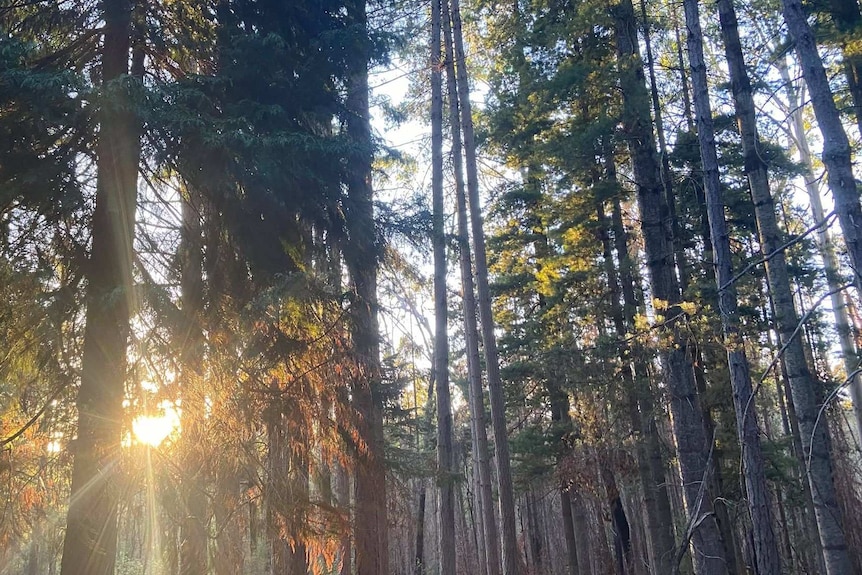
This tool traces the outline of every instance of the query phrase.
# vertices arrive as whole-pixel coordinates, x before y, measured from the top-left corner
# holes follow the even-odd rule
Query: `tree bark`
[[[104,35],[101,60],[102,98],[98,116],[96,204],[92,225],[92,248],[87,268],[86,321],[80,385],[77,401],[78,415],[77,437],[73,445],[74,462],[61,565],[61,575],[111,575],[114,570],[117,546],[117,507],[120,494],[116,469],[119,459],[127,362],[126,358],[130,318],[135,306],[132,272],[134,229],[140,149],[138,120],[127,94],[128,68],[131,38],[132,2],[128,0],[104,0],[101,5]]]
[[[862,293],[862,222],[862,208],[852,166],[850,145],[832,94],[822,60],[819,54],[815,38],[800,0],[782,0],[784,17],[800,61],[803,76],[811,96],[811,102],[823,140],[822,160],[826,169],[830,189],[833,194],[836,212],[844,237],[856,286]],[[843,565],[846,552],[836,549],[836,566]],[[838,548],[844,546],[835,541]]]
[[[647,516],[647,529],[651,543],[651,562],[654,573],[671,573],[675,545],[672,512],[666,486],[667,482],[659,437],[654,415],[655,406],[647,369],[641,356],[644,350],[631,348],[623,342],[619,347],[619,355],[622,366],[621,375],[627,396],[629,419],[636,435],[636,454],[640,479]],[[610,228],[602,203],[597,205],[597,216],[604,247],[604,257],[608,284],[611,295],[610,312],[617,337],[624,340],[633,328],[637,305],[634,287],[637,281],[632,274],[632,263],[629,257],[627,236],[622,219],[621,206],[616,198],[613,209],[614,246],[611,245]],[[606,161],[606,176],[611,184],[616,183],[616,172],[612,156]],[[620,271],[618,276],[613,264],[613,248],[617,253]],[[623,306],[619,305],[622,294]]]
[[[518,575],[519,569],[514,497],[506,420],[504,393],[499,368],[499,359],[494,329],[482,212],[480,204],[475,140],[472,119],[460,9],[458,0],[451,0],[450,6],[454,41],[459,100],[461,108],[461,126],[463,131],[470,216],[473,236],[479,313],[485,354],[498,478],[502,537],[502,566],[504,575]]]
[[[572,514],[572,504],[570,491],[574,486],[567,485],[565,481],[561,479],[559,487],[561,509],[566,547],[567,573],[578,575],[578,550]],[[560,426],[561,430],[568,431],[572,429],[572,423],[569,411],[569,397],[556,386],[550,384],[548,388],[552,422]]]
[[[613,537],[614,554],[616,565],[616,570],[619,575],[625,575],[631,573],[633,566],[630,526],[622,503],[618,486],[612,470],[607,462],[603,458],[600,462],[600,475],[604,486],[608,510],[610,514]]]
[[[352,399],[357,418],[356,427],[359,440],[355,473],[355,523],[354,527],[356,575],[389,575],[386,465],[384,452],[383,415],[378,390],[381,378],[377,294],[377,238],[373,210],[372,167],[373,149],[370,125],[368,73],[369,49],[367,39],[359,45],[348,87],[347,106],[349,113],[346,129],[355,147],[350,163],[346,217],[349,239],[344,251],[354,297],[351,332],[358,370],[353,382]],[[365,0],[352,0],[348,6],[348,12],[354,24],[365,33],[368,27]]]
[[[571,500],[572,507],[571,510],[575,535],[577,543],[577,571],[578,575],[592,575],[592,552],[590,540],[590,531],[586,515],[586,511],[583,499],[580,494],[575,493]]]
[[[854,340],[848,312],[848,294],[840,289],[843,282],[833,240],[829,229],[824,226],[818,230],[816,237],[818,249],[824,264],[824,271],[830,295],[830,301],[836,330],[839,340],[845,371],[848,376],[854,372],[858,365],[859,351]],[[792,80],[785,59],[778,59],[778,68],[786,88],[790,113],[790,134],[798,149],[800,162],[803,168],[803,178],[810,203],[811,211],[815,222],[822,222],[825,217],[818,181],[814,173],[813,157],[808,143],[803,115],[804,109],[801,105],[798,92]],[[858,375],[851,380],[849,386],[858,436],[862,439],[862,376]]]
[[[640,0],[644,44],[654,119],[654,123],[658,140],[658,150],[661,162],[661,178],[669,211],[669,215],[673,237],[673,247],[675,260],[680,280],[680,287],[683,293],[686,293],[688,277],[690,273],[681,234],[681,229],[676,210],[676,202],[673,183],[673,175],[671,170],[664,128],[663,116],[656,77],[654,60],[652,50],[650,30],[650,22],[647,11],[646,0]],[[684,94],[688,95],[687,81],[683,70],[682,82]]]
[[[337,501],[338,507],[348,520],[350,519],[351,499],[351,480],[349,472],[342,464],[338,463],[336,468],[335,487],[335,494]],[[338,575],[352,575],[353,571],[353,547],[351,533],[345,530],[341,537],[340,545],[341,565]]]
[[[696,0],[684,0],[684,6],[688,31],[688,45],[699,146],[704,175],[704,185],[713,250],[720,319],[727,355],[741,454],[748,509],[752,525],[753,546],[758,570],[762,575],[780,574],[781,567],[776,538],[773,528],[769,491],[766,483],[765,466],[756,415],[756,407],[748,361],[744,349],[744,340],[739,323],[736,291],[733,282],[732,257],[722,194],[711,106],[709,100],[708,85],[699,10]],[[722,30],[725,36],[726,53],[731,72],[732,87],[743,139],[746,171],[755,203],[758,220],[767,210],[772,218],[773,231],[777,231],[765,166],[757,151],[757,139],[753,103],[749,85],[747,93],[749,109],[741,105],[748,82],[732,6],[728,0],[718,0]],[[786,280],[786,266],[783,271]]]
[[[500,575],[501,569],[499,534],[494,507],[489,450],[485,417],[484,394],[481,373],[475,287],[469,237],[469,226],[463,168],[460,109],[456,74],[450,9],[448,0],[444,0],[442,13],[449,103],[449,119],[452,143],[452,157],[455,185],[458,237],[464,317],[464,326],[469,385],[468,396],[470,414],[471,432],[475,440],[475,459],[477,466],[480,512],[476,515],[479,519],[480,534],[483,538],[488,575]]]
[[[182,489],[184,508],[180,528],[180,575],[205,575],[207,571],[207,537],[206,533],[207,517],[204,468],[205,457],[202,452],[203,412],[204,399],[200,386],[203,379],[203,367],[204,339],[201,322],[203,311],[203,263],[201,209],[201,199],[196,190],[186,185],[182,206],[182,220],[180,254],[181,260],[181,287],[182,309],[185,324],[180,345],[183,407],[182,414],[183,433],[180,439],[183,452],[183,467],[184,475]]]
[[[678,282],[674,272],[671,232],[667,224],[668,210],[661,185],[649,110],[649,101],[638,44],[637,28],[631,0],[625,0],[613,6],[621,86],[623,94],[623,124],[630,146],[653,297],[667,302],[666,325],[671,342],[660,349],[663,371],[671,397],[671,407],[679,461],[690,520],[699,526],[691,533],[696,569],[700,575],[726,574],[726,563],[721,537],[713,515],[712,504],[707,487],[712,472],[709,457],[712,441],[706,436],[702,412],[693,377],[690,344],[678,319],[681,311],[677,305],[680,301]]]
[[[801,63],[803,75],[810,92],[812,105],[823,139],[823,160],[834,199],[836,212],[843,232],[857,288],[862,286],[859,273],[862,269],[862,209],[852,167],[849,143],[829,87],[828,81],[815,41],[800,0],[782,0],[785,20],[795,44],[795,49]],[[843,531],[842,520],[834,486],[829,433],[826,424],[817,424],[818,399],[813,389],[793,385],[791,380],[792,398],[799,422],[803,451],[827,573],[833,575],[853,572]]]
[[[437,472],[436,481],[439,493],[438,523],[438,548],[440,560],[439,571],[441,575],[455,575],[456,565],[455,530],[455,514],[452,424],[448,368],[449,368],[446,241],[444,225],[443,168],[442,148],[443,144],[442,114],[443,110],[441,69],[441,0],[431,0],[431,37],[430,50],[431,72],[432,188],[433,217],[434,293],[435,323],[434,352],[434,375],[436,388],[437,424]]]
[[[288,443],[285,427],[290,415],[283,412],[283,403],[276,398],[267,417],[268,455],[267,510],[267,534],[270,544],[272,573],[279,575],[306,575],[308,568],[305,543],[301,534],[304,524],[307,520],[306,511],[308,504],[308,467],[305,452],[307,448],[305,437],[291,437]],[[273,383],[273,397],[279,398],[283,392]]]
[[[414,571],[414,575],[424,575],[424,554],[425,532],[424,528],[426,504],[426,490],[424,480],[420,479],[420,486],[417,515],[417,527],[415,544]]]

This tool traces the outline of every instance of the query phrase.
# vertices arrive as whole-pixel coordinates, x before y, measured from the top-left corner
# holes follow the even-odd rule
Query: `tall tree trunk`
[[[806,469],[806,462],[799,429],[799,423],[793,402],[789,378],[783,354],[780,361],[782,376],[778,393],[785,398],[783,402],[787,410],[787,425],[789,432],[785,428],[785,435],[791,438],[791,452],[797,463],[797,478],[803,490],[804,509],[800,509],[803,524],[805,544],[797,546],[804,552],[806,559],[806,564],[810,571],[825,572],[825,562],[818,531],[815,509],[811,490],[807,488],[809,484]],[[773,305],[771,309],[774,318],[775,314]]]
[[[854,115],[860,135],[862,137],[862,54],[860,54],[857,46],[859,30],[862,25],[862,13],[857,0],[830,0],[829,4],[833,22],[841,36],[840,43],[845,74],[853,103]]]
[[[573,575],[578,575],[578,550],[572,514],[572,504],[570,490],[576,487],[568,485],[565,480],[561,478],[559,487],[560,497],[560,502],[566,548],[567,572]],[[552,422],[560,427],[561,432],[572,431],[572,423],[569,411],[569,397],[557,385],[549,385],[548,388]]]
[[[286,462],[286,450],[280,408],[273,404],[268,407],[266,415],[267,456],[266,463],[268,479],[265,485],[266,525],[266,535],[269,551],[270,569],[272,573],[282,575],[285,571],[288,542],[284,540],[284,535],[282,531],[282,517],[281,509],[286,506],[287,496],[285,492],[284,479],[288,473]],[[278,387],[274,381],[270,388],[274,397],[278,397]]]
[[[437,402],[437,475],[436,480],[439,492],[438,527],[438,546],[441,575],[454,575],[456,567],[455,530],[455,514],[452,425],[448,368],[449,368],[446,241],[444,225],[443,168],[442,148],[443,142],[441,56],[441,0],[431,0],[431,88],[432,174],[433,224],[435,334],[434,343],[434,373]]]
[[[479,195],[478,172],[476,156],[476,148],[469,94],[469,87],[460,11],[458,0],[451,0],[450,7],[451,13],[459,96],[466,163],[467,187],[474,245],[478,306],[485,354],[498,478],[502,537],[502,565],[504,575],[519,575],[518,549],[516,533],[515,508],[505,410],[505,399],[499,367],[499,360],[492,313],[483,219]]]
[[[478,522],[485,552],[487,575],[501,575],[499,531],[494,510],[488,441],[485,419],[484,394],[482,382],[475,287],[469,237],[469,226],[465,191],[461,131],[461,121],[452,33],[451,16],[448,0],[444,0],[442,13],[449,105],[449,119],[452,143],[452,158],[455,184],[457,223],[464,317],[464,327],[469,384],[468,397],[470,414],[471,433],[475,441],[474,454],[479,491],[477,499],[479,505]]]
[[[675,545],[672,513],[666,486],[667,482],[659,437],[654,415],[654,404],[647,370],[642,356],[644,349],[631,349],[626,343],[619,346],[622,385],[627,394],[628,410],[632,428],[637,435],[636,452],[639,474],[647,516],[647,529],[651,544],[651,562],[654,573],[671,573]],[[628,254],[627,236],[622,219],[621,206],[616,198],[613,209],[613,225],[615,246],[611,246],[610,228],[602,203],[597,204],[597,214],[604,247],[604,256],[608,284],[611,295],[610,312],[617,337],[624,340],[633,329],[637,305],[634,287],[636,280],[632,274],[632,263]],[[606,163],[606,176],[611,184],[616,183],[616,170],[611,155]],[[613,263],[613,248],[616,249],[620,270],[619,277]],[[623,306],[619,305],[622,296]]]
[[[817,232],[817,246],[824,264],[824,270],[830,295],[830,301],[846,374],[851,375],[857,367],[859,354],[852,332],[848,311],[847,294],[840,289],[842,282],[839,265],[830,231],[827,227],[823,226]],[[798,150],[803,170],[803,178],[815,222],[822,222],[825,217],[818,181],[814,173],[813,157],[808,143],[803,112],[798,92],[791,78],[786,63],[786,59],[778,59],[778,68],[785,86],[790,111],[790,132]],[[862,375],[858,375],[850,381],[850,390],[858,436],[862,439]]]
[[[646,0],[640,0],[640,6],[643,30],[644,47],[645,51],[656,134],[658,139],[658,150],[661,161],[661,178],[668,207],[673,239],[674,256],[680,279],[681,290],[685,293],[687,286],[687,279],[690,273],[681,235],[681,229],[676,209],[676,200],[674,192],[673,180],[664,128],[663,115],[656,78],[650,31],[650,22],[647,11]],[[683,72],[684,92],[687,96],[687,81]]]
[[[800,0],[782,0],[785,21],[793,41],[802,69],[802,74],[811,95],[811,102],[823,140],[822,160],[826,170],[835,205],[835,210],[842,230],[857,288],[862,292],[862,208],[852,166],[850,145],[833,98],[824,66],[818,51],[815,38]],[[836,547],[834,554],[836,562],[832,567],[827,560],[827,569],[845,565],[847,553],[841,549],[847,546],[836,539],[831,541]],[[831,538],[833,530],[829,528],[826,536]],[[838,522],[836,533],[841,530]]]
[[[671,7],[674,26],[675,43],[678,69],[680,75],[681,89],[681,93],[683,100],[683,109],[687,130],[692,133],[695,128],[694,124],[688,80],[686,72],[687,68],[685,61],[680,30],[680,20],[678,14],[678,6],[675,2]]]
[[[384,447],[382,405],[377,393],[381,380],[377,292],[377,241],[373,210],[372,167],[373,149],[370,126],[368,72],[369,51],[368,40],[361,40],[348,87],[347,108],[350,113],[346,129],[356,148],[350,160],[346,217],[349,237],[344,253],[352,285],[353,297],[351,333],[358,369],[352,388],[352,401],[357,418],[356,425],[360,446],[357,452],[355,475],[355,522],[354,531],[357,575],[389,575],[389,569],[386,469]],[[352,0],[347,7],[352,21],[364,34],[367,29],[366,4],[364,0]]]
[[[468,502],[471,519],[471,530],[477,551],[478,565],[477,575],[488,575],[487,543],[485,539],[484,518],[484,510],[481,498],[481,481],[479,475],[478,444],[473,433],[471,433],[471,462],[470,479],[472,483],[472,497]],[[466,482],[464,488],[468,488]]]
[[[823,159],[835,204],[835,208],[844,236],[857,288],[861,287],[862,257],[862,209],[852,167],[849,143],[829,87],[828,81],[815,41],[800,0],[783,0],[784,16],[802,67],[803,76],[810,92],[812,105],[823,139]],[[794,388],[791,381],[792,397],[799,423],[803,450],[827,572],[831,575],[851,572],[852,568],[843,529],[833,481],[830,440],[827,425],[817,424],[818,402],[814,389]]]
[[[335,494],[339,509],[346,515],[346,519],[350,520],[351,500],[351,481],[349,472],[343,465],[339,463],[336,468],[335,487]],[[341,537],[340,545],[341,565],[339,575],[352,575],[353,571],[353,547],[351,535],[349,531],[345,530]]]
[[[425,528],[424,528],[426,509],[426,488],[424,480],[420,478],[419,489],[419,494],[417,514],[417,527],[415,544],[414,567],[414,575],[424,575],[424,560]]]
[[[583,498],[579,493],[574,493],[571,499],[572,506],[571,511],[575,535],[577,543],[577,571],[578,575],[592,575],[592,550],[590,540],[590,532],[585,505]]]
[[[766,483],[765,466],[756,415],[756,407],[748,361],[744,349],[744,340],[739,323],[736,292],[733,282],[732,257],[722,194],[711,106],[709,100],[707,73],[703,52],[703,42],[697,1],[684,0],[688,33],[688,46],[693,88],[693,99],[696,110],[698,139],[703,170],[708,217],[714,254],[720,318],[727,354],[737,425],[737,434],[740,445],[748,509],[752,524],[753,543],[758,572],[764,575],[781,573],[781,567],[777,544],[773,528],[769,491]],[[750,115],[746,117],[744,128],[748,128],[751,133],[742,132],[746,170],[754,199],[758,217],[763,214],[762,201],[775,223],[765,166],[759,157],[756,147],[757,139],[753,105],[749,88]],[[735,102],[738,112],[743,85],[747,80],[735,19],[729,0],[719,0],[721,23],[725,38]]]
[[[616,570],[619,575],[625,575],[632,572],[633,563],[630,528],[620,495],[619,489],[612,471],[607,461],[603,459],[602,455],[599,455],[600,460],[600,474],[604,487],[612,528],[614,553],[616,564]]]
[[[671,233],[667,225],[668,210],[661,185],[649,112],[649,101],[638,45],[637,27],[631,0],[623,0],[613,7],[623,101],[623,123],[630,145],[653,296],[668,303],[666,324],[672,341],[660,350],[664,374],[671,397],[671,408],[680,466],[692,532],[696,570],[701,575],[723,574],[727,571],[722,540],[712,513],[712,504],[707,487],[712,472],[709,459],[712,442],[706,435],[703,418],[693,376],[690,344],[678,320],[680,295],[674,271]]]
[[[185,324],[180,345],[183,406],[182,415],[183,433],[180,440],[183,451],[183,467],[184,475],[182,489],[184,507],[180,527],[180,575],[205,575],[207,571],[207,502],[205,490],[205,454],[201,452],[202,444],[204,398],[202,394],[204,339],[201,321],[203,312],[203,263],[201,209],[201,199],[198,191],[186,185],[182,206],[182,220],[180,254],[181,260],[181,287],[182,309]]]
[[[117,510],[119,491],[116,466],[119,462],[130,316],[135,307],[132,272],[134,227],[140,150],[138,121],[126,87],[131,39],[132,2],[128,0],[105,0],[100,4],[104,35],[101,60],[102,89],[113,97],[102,99],[98,117],[96,205],[93,217],[90,261],[87,267],[86,322],[80,384],[77,401],[78,415],[77,437],[73,448],[74,460],[61,567],[61,575],[111,575],[114,570],[117,546]]]

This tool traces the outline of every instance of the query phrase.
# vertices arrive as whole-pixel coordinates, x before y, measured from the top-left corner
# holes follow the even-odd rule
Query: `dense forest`
[[[0,0],[0,574],[82,575],[631,575],[862,574],[862,235],[858,155],[862,133],[862,12],[857,0],[463,0]]]

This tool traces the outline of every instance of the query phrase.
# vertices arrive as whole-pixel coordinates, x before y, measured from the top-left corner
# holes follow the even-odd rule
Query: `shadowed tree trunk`
[[[469,207],[474,246],[478,305],[486,362],[499,489],[502,542],[502,566],[504,575],[519,575],[518,548],[516,534],[515,507],[505,408],[505,399],[499,367],[499,360],[492,312],[482,211],[480,204],[476,148],[469,94],[469,89],[459,4],[458,0],[451,0],[450,5],[455,56],[459,99],[464,140]]]
[[[857,288],[862,286],[859,273],[862,269],[862,210],[852,168],[850,146],[829,87],[827,76],[818,52],[816,42],[800,0],[783,0],[784,17],[795,44],[795,49],[801,63],[803,77],[809,89],[812,105],[823,139],[823,159],[835,204],[835,208],[843,233]],[[819,401],[814,389],[791,383],[792,398],[798,419],[807,474],[813,499],[827,574],[851,573],[852,569],[833,482],[830,439],[827,426],[818,424]]]
[[[96,204],[92,222],[91,251],[87,268],[86,321],[80,383],[77,400],[78,418],[77,437],[73,444],[74,461],[61,567],[61,575],[113,575],[117,546],[117,510],[119,491],[116,467],[119,461],[127,362],[126,358],[130,317],[135,307],[132,272],[134,227],[140,150],[138,121],[128,95],[131,85],[128,77],[133,3],[129,0],[105,0],[100,4],[103,29],[101,65],[102,90],[107,96],[101,99],[97,117],[100,126],[96,150],[97,158]]]
[[[308,484],[307,437],[294,436],[288,439],[285,428],[291,415],[283,412],[282,402],[276,399],[268,418],[268,472],[267,515],[268,537],[271,546],[272,572],[278,575],[305,575],[308,570],[306,547],[301,532],[307,522]],[[273,383],[273,397],[277,398],[284,392]]]
[[[434,339],[434,374],[437,402],[437,459],[436,482],[439,491],[438,526],[438,551],[440,559],[440,575],[455,575],[456,565],[455,532],[455,514],[452,421],[448,372],[449,368],[446,241],[444,225],[443,168],[442,148],[443,142],[442,112],[441,41],[441,0],[431,0],[431,40],[430,44],[431,78],[432,178],[434,279],[435,334]]]
[[[489,450],[485,418],[484,393],[482,383],[475,287],[469,238],[469,229],[462,154],[461,121],[450,13],[448,0],[444,0],[442,13],[449,105],[449,119],[452,143],[452,158],[455,184],[457,223],[464,317],[464,328],[469,383],[468,396],[470,414],[471,434],[474,439],[474,457],[476,468],[479,509],[477,515],[486,561],[487,575],[500,575],[501,566],[500,561],[499,531],[494,510]]]
[[[857,0],[830,0],[829,5],[833,22],[841,36],[840,41],[844,70],[853,103],[855,119],[861,136],[862,134],[862,57],[856,44],[859,40],[858,36],[862,20],[862,14]]]
[[[425,531],[424,527],[426,506],[426,488],[423,480],[420,480],[420,488],[417,515],[417,527],[415,545],[414,568],[414,575],[424,575],[425,571],[424,566],[424,553]]]
[[[712,472],[709,457],[712,441],[706,436],[703,417],[693,375],[690,344],[680,325],[680,294],[674,268],[671,231],[668,226],[668,211],[661,183],[649,111],[649,101],[638,44],[637,26],[630,0],[624,0],[612,8],[615,22],[620,78],[623,95],[623,126],[628,138],[637,189],[642,228],[653,297],[668,303],[666,326],[672,341],[660,349],[663,371],[671,398],[671,409],[689,521],[693,528],[691,535],[696,570],[701,575],[726,574],[726,564],[721,537],[715,520],[707,486]]]
[[[346,519],[350,520],[351,497],[350,492],[351,482],[349,471],[340,463],[336,465],[335,482],[335,494],[339,509],[346,515]],[[341,538],[340,544],[341,564],[339,575],[351,575],[353,571],[353,547],[351,535],[349,531],[345,531]]]
[[[858,365],[858,350],[852,333],[848,311],[847,293],[840,289],[844,281],[841,277],[839,264],[830,230],[824,226],[818,230],[816,238],[818,249],[824,264],[824,271],[830,293],[830,300],[835,326],[839,339],[845,371],[848,376],[856,370]],[[804,116],[798,91],[792,80],[784,58],[780,58],[777,63],[780,74],[785,85],[790,113],[790,135],[798,150],[803,170],[803,178],[810,203],[812,216],[816,222],[822,222],[825,217],[818,181],[814,171],[813,157],[807,140]],[[858,375],[850,381],[850,388],[856,425],[858,434],[862,439],[862,376]]]
[[[646,0],[640,0],[644,45],[644,51],[646,58],[655,128],[658,141],[658,151],[661,161],[661,177],[669,212],[673,242],[674,256],[680,279],[682,292],[686,292],[686,283],[690,273],[681,235],[681,230],[676,211],[676,202],[673,183],[673,175],[670,168],[670,162],[665,134],[662,109],[655,72],[655,66],[651,43],[650,26],[650,21],[647,10]],[[683,94],[688,97],[687,79],[682,69]]]
[[[180,255],[181,259],[181,284],[182,310],[185,323],[180,344],[182,367],[181,378],[183,399],[181,444],[183,451],[183,468],[184,474],[182,492],[184,506],[180,529],[180,575],[205,575],[207,570],[207,502],[205,490],[204,455],[201,451],[204,397],[201,393],[203,370],[204,339],[201,322],[203,311],[203,263],[201,209],[201,199],[197,191],[187,185],[183,199]]]
[[[673,527],[673,517],[667,491],[665,469],[657,427],[655,423],[653,394],[650,388],[648,371],[642,356],[644,350],[630,348],[628,344],[620,343],[619,350],[622,385],[627,394],[628,412],[632,427],[637,436],[636,453],[640,481],[643,493],[647,517],[647,530],[651,544],[651,561],[654,573],[670,573],[675,546]],[[634,288],[637,280],[632,275],[632,264],[628,255],[628,242],[618,198],[613,207],[613,222],[614,248],[611,241],[609,224],[601,201],[597,205],[597,216],[603,243],[604,256],[608,285],[611,293],[610,312],[617,337],[624,340],[633,328],[637,306]],[[611,184],[616,185],[616,173],[613,158],[609,156],[606,165],[606,176]],[[613,263],[613,249],[616,249],[619,266],[619,277]]]
[[[381,375],[380,360],[377,291],[377,238],[373,210],[372,168],[373,148],[370,127],[368,75],[369,43],[363,39],[355,49],[357,53],[352,60],[353,70],[348,87],[347,108],[350,113],[345,127],[355,147],[350,161],[346,217],[349,239],[344,251],[353,294],[351,333],[358,371],[352,383],[352,400],[357,419],[356,425],[359,442],[355,472],[355,499],[354,534],[356,569],[357,575],[389,575],[387,496],[382,407],[378,396]],[[365,33],[368,27],[365,0],[352,0],[348,5],[348,14],[354,24]]]
[[[736,417],[738,439],[742,453],[743,471],[749,513],[752,524],[753,547],[759,574],[766,575],[780,573],[781,567],[777,544],[773,528],[769,494],[766,482],[764,458],[761,446],[750,372],[738,319],[736,291],[733,282],[732,258],[722,195],[711,106],[709,100],[706,64],[704,60],[699,10],[697,1],[685,0],[684,6],[688,31],[688,45],[699,146],[704,175],[704,184],[709,224],[715,262],[715,278],[718,291],[719,312],[727,355]],[[741,50],[731,62],[730,54],[732,43],[727,43],[735,101],[739,105],[739,72],[745,73]],[[755,193],[755,206],[759,195],[763,193],[770,199],[765,167],[761,162],[759,171],[752,181],[752,157],[746,154],[746,169],[750,182],[766,186]],[[753,132],[754,141],[743,136],[744,151],[756,156],[756,132]],[[721,21],[726,41],[731,22],[725,9],[721,9]],[[726,0],[719,0],[719,4],[724,8],[730,5]],[[734,15],[732,25],[734,33],[736,29]],[[753,106],[750,119],[754,121]],[[736,48],[740,47],[736,36]],[[754,126],[745,126],[754,131]]]
[[[800,0],[782,0],[784,17],[800,62],[803,76],[810,93],[812,106],[823,141],[822,160],[827,172],[829,187],[833,194],[836,212],[844,237],[857,288],[862,291],[862,225],[862,208],[852,166],[850,145],[831,91],[823,62],[819,54],[815,38]],[[836,548],[836,561],[843,565],[842,552]]]
[[[583,497],[577,493],[572,493],[570,499],[572,506],[571,511],[575,536],[577,544],[577,571],[578,575],[592,575],[592,550],[590,540],[590,529]]]
[[[622,503],[618,486],[612,470],[601,454],[599,454],[600,461],[600,473],[604,488],[611,522],[616,570],[619,575],[624,575],[632,573],[633,563],[630,526]]]

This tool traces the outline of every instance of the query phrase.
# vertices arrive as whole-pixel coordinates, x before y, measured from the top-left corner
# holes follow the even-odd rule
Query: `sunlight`
[[[179,415],[172,405],[162,405],[162,414],[158,415],[141,415],[135,418],[132,422],[132,429],[134,437],[140,443],[154,447],[159,446],[168,436],[179,428]]]

